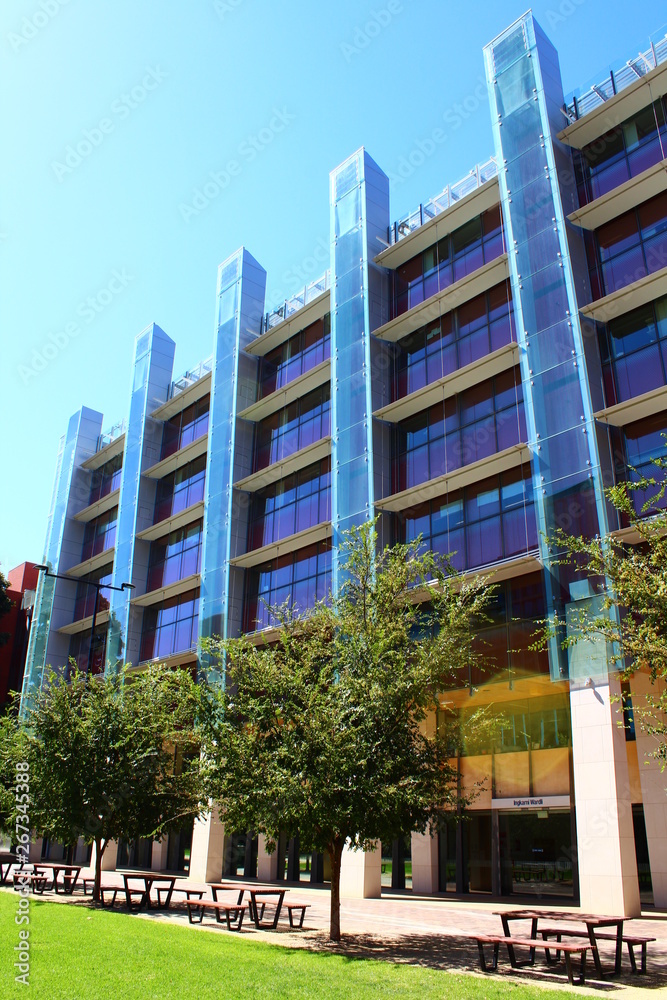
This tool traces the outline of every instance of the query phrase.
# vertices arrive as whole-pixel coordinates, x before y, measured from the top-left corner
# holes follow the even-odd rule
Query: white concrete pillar
[[[411,833],[412,882],[412,893],[417,894],[433,894],[438,892],[439,888],[438,843],[437,833],[433,834],[428,831],[424,834]]]
[[[202,819],[195,820],[193,832],[189,876],[193,881],[204,882],[215,882],[221,880],[222,874],[224,851],[224,827],[219,818],[217,806],[213,806],[212,811]]]
[[[106,847],[102,856],[101,871],[112,871],[116,870],[117,855],[118,849],[118,843],[115,841],[110,841]],[[93,842],[89,867],[94,871],[96,863],[96,846]]]
[[[278,854],[277,850],[270,854],[266,851],[266,837],[262,834],[258,834],[258,840],[257,863],[257,877],[259,881],[270,882],[277,880],[278,860]]]
[[[151,870],[156,871],[162,871],[167,869],[168,865],[168,836],[165,835],[161,840],[154,840],[152,844],[151,861]]]
[[[667,772],[662,772],[660,762],[649,756],[657,747],[656,738],[647,734],[641,724],[641,710],[647,708],[646,699],[647,693],[657,700],[664,688],[664,682],[657,681],[652,686],[648,674],[638,673],[631,680],[632,706],[640,711],[635,714],[635,728],[640,781],[649,855],[654,902],[656,908],[667,908]],[[666,727],[667,720],[662,713],[651,713]]]
[[[347,842],[344,848],[341,863],[340,892],[341,897],[356,898],[379,898],[381,894],[381,848],[379,840],[375,848],[369,852],[352,850]]]
[[[617,675],[606,680],[602,679],[590,683],[579,681],[571,687],[574,786],[576,813],[577,843],[581,907],[585,912],[631,917],[637,916],[641,913],[635,850],[629,778],[624,730],[619,726],[619,705],[611,702],[611,698],[620,697],[620,685]]]
[[[41,856],[43,843],[43,838],[39,838],[31,843],[29,849],[29,863],[32,864],[39,862],[41,860]]]

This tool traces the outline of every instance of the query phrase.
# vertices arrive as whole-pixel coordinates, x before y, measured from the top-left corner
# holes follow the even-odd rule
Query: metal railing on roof
[[[265,333],[285,320],[330,288],[330,272],[328,269],[323,275],[306,285],[298,292],[293,295],[274,310],[266,313],[262,321],[261,333]]]
[[[172,399],[179,394],[195,383],[201,378],[212,371],[215,356],[211,356],[199,363],[195,368],[188,370],[182,375],[171,383],[168,395],[168,399]]]
[[[563,110],[568,123],[572,123],[580,119],[630,85],[640,79],[667,59],[667,34],[657,33],[649,39],[650,44],[648,49],[624,63],[619,63],[615,68],[611,68],[605,79],[592,85],[585,92],[576,91],[567,98]]]
[[[119,421],[110,428],[100,434],[98,438],[96,451],[98,452],[122,435],[125,431],[126,427],[126,422],[124,419]]]
[[[462,199],[498,174],[496,159],[492,157],[484,163],[473,168],[464,178],[453,184],[448,185],[440,194],[419,206],[416,210],[399,220],[389,227],[388,233],[389,245],[393,245]]]

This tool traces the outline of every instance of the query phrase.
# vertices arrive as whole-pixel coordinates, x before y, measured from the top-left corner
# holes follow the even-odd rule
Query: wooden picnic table
[[[576,913],[531,908],[495,912],[501,919],[505,936],[512,937],[510,922],[531,920],[530,938],[535,940],[539,931],[538,924],[540,920],[553,924],[583,923],[586,927],[586,933],[591,945],[592,956],[599,976],[603,979],[606,974],[601,963],[596,936],[596,931],[606,927],[616,927],[615,948],[615,958],[613,975],[621,975],[624,918],[594,914]]]
[[[53,890],[58,894],[60,886],[65,894],[72,895],[74,889],[81,871],[82,866],[71,865],[63,863],[41,863],[34,866],[35,873],[40,874],[42,870],[51,870],[53,875]],[[62,883],[58,883],[58,877],[62,872]]]
[[[169,909],[177,877],[161,875],[151,872],[123,872],[122,875],[124,883],[127,909],[136,911],[142,908],[164,910]],[[150,897],[150,890],[158,883],[162,884],[156,888],[157,900],[152,903]],[[131,881],[142,882],[142,888],[130,885]],[[133,897],[140,894],[140,900],[138,904],[133,903]]]
[[[6,885],[12,866],[19,864],[17,855],[7,852],[0,853],[0,885]]]
[[[214,901],[218,899],[218,892],[231,891],[237,891],[237,906],[242,905],[244,894],[247,894],[249,914],[257,929],[273,929],[277,927],[284,899],[288,890],[283,888],[262,888],[257,886],[234,883],[213,883],[211,889]],[[263,917],[266,904],[272,902],[275,896],[275,914],[270,922],[264,921]]]

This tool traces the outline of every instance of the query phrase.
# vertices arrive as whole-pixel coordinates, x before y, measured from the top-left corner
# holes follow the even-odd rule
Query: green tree
[[[578,610],[571,623],[574,627],[564,645],[573,645],[583,640],[606,642],[610,662],[628,680],[638,671],[647,672],[655,689],[643,705],[633,705],[634,722],[655,739],[655,749],[651,755],[667,766],[667,511],[663,506],[667,481],[664,476],[666,461],[661,458],[653,460],[659,476],[641,476],[631,482],[623,482],[607,490],[607,497],[627,522],[627,529],[619,536],[588,538],[571,536],[562,531],[555,532],[550,541],[561,555],[558,562],[572,566],[592,580],[600,600]],[[557,634],[559,623],[555,620],[548,623],[547,635]]]
[[[3,619],[9,614],[14,604],[7,594],[9,587],[9,583],[5,576],[0,571],[0,630],[3,624]],[[0,647],[8,641],[10,637],[9,633],[0,631]]]
[[[183,825],[185,820],[198,816],[204,807],[198,749],[193,721],[197,689],[188,673],[153,666],[148,671],[132,674],[127,669],[101,678],[74,672],[67,683],[51,674],[41,693],[35,697],[23,736],[30,768],[31,823],[40,834],[68,845],[80,839],[96,845],[94,900],[99,900],[102,855],[111,840],[160,836]]]
[[[377,551],[373,524],[351,530],[345,547],[345,582],[336,596],[302,616],[291,615],[286,607],[274,611],[281,624],[279,640],[271,647],[256,647],[248,638],[211,642],[209,650],[225,662],[226,690],[206,690],[201,722],[207,733],[208,785],[228,830],[251,830],[265,835],[272,850],[281,832],[298,838],[304,849],[328,854],[331,867],[330,938],[340,940],[340,870],[344,844],[371,850],[377,840],[389,841],[413,831],[423,832],[460,801],[451,760],[460,744],[455,716],[449,725],[434,726],[439,695],[481,658],[472,645],[474,626],[483,615],[491,591],[485,582],[454,580],[444,565],[417,542]],[[466,737],[487,724],[481,712],[467,722]]]
[[[9,711],[0,715],[0,837],[4,837],[13,843],[16,837],[16,762],[25,759],[21,746],[20,732],[15,711]]]

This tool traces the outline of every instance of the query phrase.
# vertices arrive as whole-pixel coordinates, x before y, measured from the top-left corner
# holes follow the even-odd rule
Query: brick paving
[[[469,937],[475,933],[501,933],[501,924],[496,911],[524,906],[548,906],[576,916],[576,908],[527,897],[499,901],[436,897],[416,897],[409,893],[384,892],[381,899],[343,899],[341,903],[341,927],[343,940],[335,945],[328,941],[330,899],[328,889],[313,888],[303,884],[286,884],[289,900],[310,903],[302,931],[290,931],[286,911],[276,931],[256,930],[253,924],[244,923],[242,936],[275,944],[344,954],[349,957],[371,958],[481,975],[476,944]],[[640,918],[633,920],[630,926],[634,933],[658,938],[649,947],[647,976],[631,976],[626,949],[623,956],[623,975],[600,983],[594,979],[595,971],[589,960],[586,986],[578,992],[617,995],[624,1000],[648,997],[656,991],[667,999],[667,913],[644,909]],[[570,989],[562,967],[548,969],[538,956],[536,969],[527,974],[511,968],[505,957],[498,975],[501,979]],[[176,906],[166,912],[142,913],[137,917],[188,926],[187,912],[179,897]],[[46,892],[42,898],[90,906],[91,899],[79,893],[69,897]],[[207,914],[202,925],[194,925],[191,930],[225,934],[230,933]],[[103,872],[103,884],[119,888],[124,886],[120,872]],[[613,962],[613,942],[602,942],[599,949],[604,966]],[[176,885],[204,889],[210,898],[207,885],[179,877]],[[124,910],[124,897],[119,894],[115,909]],[[92,871],[84,870],[81,876],[92,877]]]

